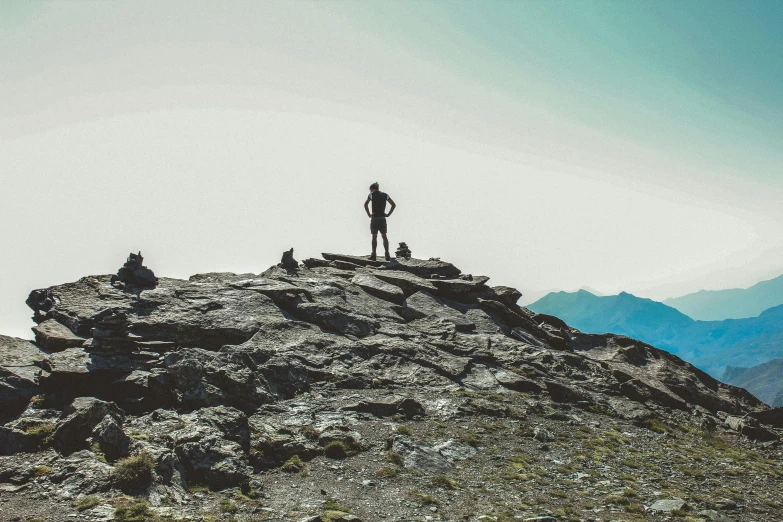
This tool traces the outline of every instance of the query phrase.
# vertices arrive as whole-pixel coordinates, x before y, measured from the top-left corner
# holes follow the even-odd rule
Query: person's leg
[[[373,233],[375,234],[372,234],[372,252],[371,259],[375,260],[377,248],[377,233]]]
[[[389,246],[389,241],[387,237],[386,233],[382,232],[382,237],[385,253],[385,257],[388,261],[390,259]]]

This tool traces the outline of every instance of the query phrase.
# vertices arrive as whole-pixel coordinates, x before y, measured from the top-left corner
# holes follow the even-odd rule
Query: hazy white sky
[[[362,207],[369,183],[377,180],[399,205],[388,226],[391,243],[406,241],[416,257],[440,256],[467,271],[522,290],[526,304],[551,290],[588,286],[606,293],[624,291],[659,299],[701,289],[746,286],[783,273],[782,112],[781,91],[765,89],[772,73],[780,73],[780,43],[766,41],[754,18],[732,25],[755,35],[737,47],[734,34],[710,30],[723,13],[687,24],[688,12],[645,13],[642,2],[618,14],[617,3],[459,3],[269,2],[238,3],[112,2],[2,3],[0,10],[0,228],[4,244],[0,285],[0,333],[29,337],[30,314],[23,302],[30,290],[95,274],[116,272],[129,251],[141,251],[158,276],[184,277],[203,271],[260,272],[278,261],[282,251],[293,246],[297,260],[324,252],[369,253],[369,226]],[[684,58],[673,43],[679,41],[695,54]],[[758,12],[758,20],[775,20],[779,13]],[[658,45],[651,44],[645,33],[662,35]],[[694,70],[714,79],[707,86]],[[756,60],[751,68],[742,51]]]

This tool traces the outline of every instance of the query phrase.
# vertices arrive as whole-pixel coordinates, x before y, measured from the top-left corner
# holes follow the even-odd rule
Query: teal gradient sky
[[[490,274],[493,283],[519,287],[528,303],[548,291],[588,286],[606,293],[626,291],[658,299],[703,289],[745,286],[783,273],[783,2],[660,1],[549,2],[0,2],[0,163],[4,189],[0,194],[0,234],[9,246],[0,264],[7,278],[0,282],[0,332],[27,336],[29,311],[22,305],[29,290],[117,269],[129,250],[141,250],[157,274],[182,277],[207,270],[262,271],[293,245],[299,259],[327,251],[367,253],[370,240],[361,206],[369,182],[378,180],[400,205],[390,225],[391,242],[407,241],[416,256],[448,258],[466,272]]]

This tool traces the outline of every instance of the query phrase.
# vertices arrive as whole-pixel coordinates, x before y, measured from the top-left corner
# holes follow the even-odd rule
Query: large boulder
[[[172,434],[175,452],[183,464],[190,484],[205,484],[214,489],[222,489],[239,486],[249,481],[252,472],[242,443],[247,435],[247,418],[235,410],[228,408],[216,408],[206,413],[203,420],[197,412],[187,418],[188,422],[186,427]]]
[[[383,269],[388,270],[396,270],[408,272],[423,278],[439,277],[448,278],[458,277],[462,272],[452,264],[438,259],[433,259],[427,260],[399,258],[383,265]]]
[[[232,281],[218,281],[203,279],[192,282],[165,278],[161,278],[155,288],[119,288],[112,285],[109,276],[86,277],[76,282],[33,291],[26,302],[35,312],[35,322],[42,323],[48,319],[54,319],[78,336],[93,338],[96,347],[125,349],[134,347],[146,349],[145,343],[173,343],[161,347],[166,350],[174,346],[193,346],[215,350],[226,344],[239,344],[252,337],[264,320],[273,317],[283,318],[283,313],[270,298],[257,288],[251,290],[231,286]]]
[[[165,366],[181,407],[190,410],[210,406],[228,405],[244,409],[253,409],[262,404],[275,401],[276,397],[272,394],[262,376],[248,367],[246,358],[239,353],[229,352],[217,353],[195,348],[189,348],[167,354],[165,358]]]
[[[108,416],[121,426],[125,413],[113,403],[100,400],[93,397],[78,397],[64,412],[66,417],[58,422],[53,438],[54,448],[63,454],[67,455],[87,446],[88,439],[99,424]]]
[[[25,303],[35,312],[33,318],[36,323],[41,323],[48,319],[54,319],[65,326],[76,335],[84,337],[91,337],[96,317],[106,310],[127,311],[131,309],[136,298],[136,294],[111,286],[111,275],[84,277],[75,282],[32,291]]]
[[[101,451],[109,461],[114,461],[120,458],[127,457],[129,453],[131,445],[131,438],[125,433],[119,420],[114,416],[109,414],[105,416],[101,422],[96,425],[91,434],[91,441],[98,444]]]
[[[36,344],[41,347],[51,351],[58,351],[74,347],[79,347],[83,345],[86,339],[75,335],[65,326],[53,319],[49,319],[32,328],[35,335]]]
[[[35,438],[24,431],[6,426],[0,426],[0,456],[14,455],[18,453],[27,453],[36,451],[38,448],[38,444]]]
[[[41,372],[38,366],[47,354],[30,342],[22,339],[4,336],[0,335],[0,421],[9,418],[25,409],[31,398],[40,393],[38,378]]]
[[[322,453],[322,449],[314,439],[306,437],[303,433],[281,428],[267,423],[258,417],[254,417],[253,428],[253,436],[251,442],[250,456],[253,465],[262,469],[268,469],[281,466],[292,457],[296,456],[305,461],[314,458]],[[321,433],[314,432],[317,436]]]
[[[77,396],[91,396],[114,401],[128,402],[132,399],[139,399],[140,395],[132,396],[127,394],[128,390],[114,385],[117,380],[136,371],[148,372],[158,364],[158,354],[144,352],[126,353],[91,353],[82,348],[71,348],[51,354],[40,363],[44,371],[40,378],[41,389],[54,401],[61,404],[70,402]]]
[[[88,450],[80,450],[57,460],[52,467],[52,471],[48,476],[49,480],[58,485],[61,491],[67,491],[71,495],[89,495],[100,492],[108,491],[112,485],[112,466],[96,458],[95,454]]]

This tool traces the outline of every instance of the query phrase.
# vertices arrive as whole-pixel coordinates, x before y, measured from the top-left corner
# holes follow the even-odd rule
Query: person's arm
[[[372,216],[369,210],[370,199],[368,198],[369,199],[365,200],[364,208],[369,218],[372,218]]]
[[[390,197],[388,200],[391,206],[391,207],[390,211],[386,214],[386,217],[391,216],[391,215],[396,207],[396,205],[392,199]]]

